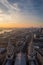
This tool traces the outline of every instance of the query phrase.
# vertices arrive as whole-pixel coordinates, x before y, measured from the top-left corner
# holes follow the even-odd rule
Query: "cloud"
[[[27,12],[33,15],[35,15],[42,16],[43,12],[43,0],[0,0],[1,5],[0,6],[2,9],[3,10],[7,13],[9,13],[10,10],[16,12],[25,13],[23,12],[27,13]]]
[[[15,11],[13,12],[18,11],[20,10],[20,8],[19,10],[18,5],[19,4],[15,3],[12,5],[6,0],[0,0],[0,5],[1,9],[7,13],[11,13],[8,11]]]
[[[0,21],[5,21],[6,23],[6,21],[10,23],[10,22],[17,23],[34,23],[38,22],[38,24],[41,20],[43,23],[43,0],[0,0]]]
[[[10,15],[5,13],[0,9],[0,23],[3,22],[1,23],[5,23],[8,22],[6,23],[13,21],[13,18],[11,14]]]
[[[43,13],[42,9],[43,11],[43,0],[7,0],[11,5],[15,3],[18,3],[18,7],[22,10],[25,10],[33,12],[35,9],[36,14],[37,12],[41,13],[42,12]]]

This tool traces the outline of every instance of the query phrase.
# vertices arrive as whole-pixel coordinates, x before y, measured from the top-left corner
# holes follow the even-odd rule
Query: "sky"
[[[43,0],[0,0],[0,27],[43,27]]]

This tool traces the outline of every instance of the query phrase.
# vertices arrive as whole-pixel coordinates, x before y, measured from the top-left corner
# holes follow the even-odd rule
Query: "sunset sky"
[[[9,27],[7,28],[12,27],[43,27],[43,0],[0,0],[0,27],[7,27],[5,28]]]

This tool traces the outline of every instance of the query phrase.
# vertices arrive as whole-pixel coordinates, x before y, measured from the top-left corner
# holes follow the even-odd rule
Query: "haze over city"
[[[0,0],[0,27],[4,27],[6,28],[13,27],[17,27],[19,28],[24,27],[22,28],[27,27],[43,27],[43,0]]]

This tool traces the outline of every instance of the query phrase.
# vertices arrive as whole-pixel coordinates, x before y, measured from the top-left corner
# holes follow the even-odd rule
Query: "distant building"
[[[0,48],[0,63],[4,63],[3,62],[6,57],[6,49],[4,48]]]
[[[43,33],[43,28],[41,28],[41,33]]]
[[[43,65],[43,50],[38,50],[37,53],[37,58],[40,64],[41,65]]]

